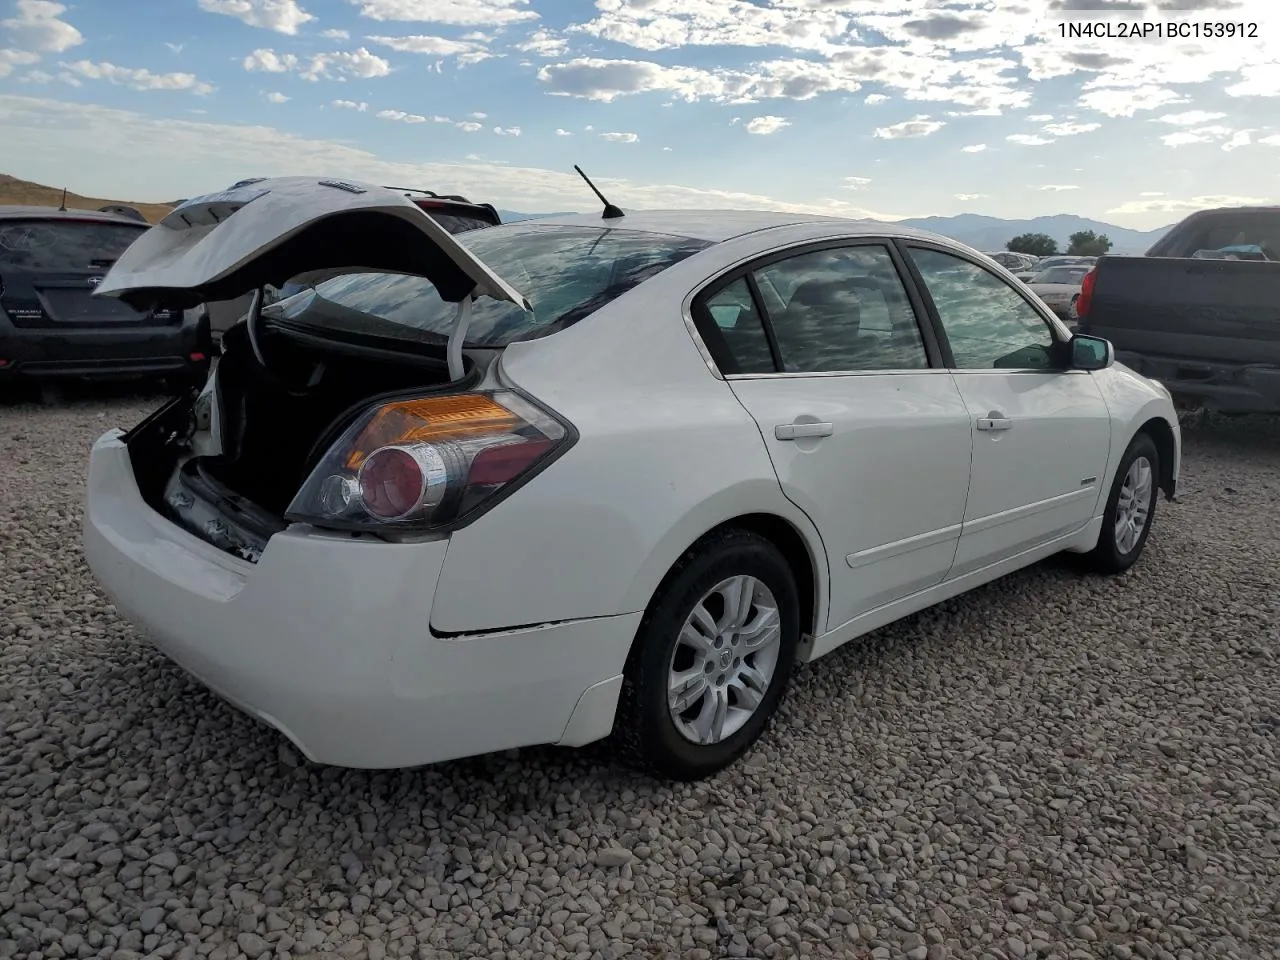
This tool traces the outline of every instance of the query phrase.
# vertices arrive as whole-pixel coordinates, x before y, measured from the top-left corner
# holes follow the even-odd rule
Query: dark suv
[[[90,296],[111,265],[150,225],[118,213],[38,207],[0,206],[0,383],[26,378],[89,378],[147,376],[200,376],[208,363],[210,341],[207,322],[185,317],[181,310],[137,310],[117,300]]]
[[[427,190],[399,187],[386,187],[403,194],[450,232],[454,234],[500,224],[501,218],[496,208],[490,204],[476,204],[459,195],[443,195]],[[209,303],[188,311],[189,316],[207,318],[214,336],[220,335],[245,316],[249,309],[252,293],[233,300]],[[299,284],[287,283],[278,293],[279,298],[291,296],[304,288]],[[255,181],[249,180],[235,184],[239,186]]]

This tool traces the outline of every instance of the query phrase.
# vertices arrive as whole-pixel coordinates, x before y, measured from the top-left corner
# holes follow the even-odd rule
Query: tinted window
[[[1013,288],[995,274],[966,260],[943,252],[916,248],[911,252],[933,300],[953,353],[956,367],[962,369],[1017,368],[1048,368],[1053,366],[1053,336],[1047,323]]]
[[[474,346],[499,346],[552,333],[582,319],[654,275],[710,245],[707,241],[621,229],[558,226],[524,222],[459,233],[458,240],[530,300],[532,311],[484,296],[475,301],[467,344]],[[305,292],[280,304],[277,309],[294,323],[394,338],[444,342],[452,326],[457,306],[442,300],[432,284],[420,277],[379,273],[345,275],[315,286],[315,296]]]
[[[808,252],[770,265],[757,271],[758,284],[774,289],[786,305],[780,310],[770,310],[770,318],[785,372],[828,372],[925,368],[929,364],[916,319],[887,248],[871,245]]]
[[[704,308],[714,326],[712,333],[720,341],[722,350],[728,354],[729,365],[725,372],[742,373],[774,373],[776,368],[762,322],[745,279],[738,279],[719,290],[705,301]]]
[[[0,265],[43,270],[74,271],[102,270],[110,266],[148,227],[144,224],[134,225],[81,221],[30,220],[26,221],[0,221]]]

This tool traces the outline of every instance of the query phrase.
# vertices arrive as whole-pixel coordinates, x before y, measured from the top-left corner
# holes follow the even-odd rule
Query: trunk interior
[[[178,398],[125,435],[140,490],[150,505],[197,536],[246,559],[256,560],[270,536],[284,528],[283,514],[321,456],[351,421],[378,396],[408,390],[455,389],[477,378],[473,367],[463,381],[450,384],[444,359],[412,354],[374,353],[262,326],[259,343],[270,370],[265,370],[255,356],[243,322],[225,333],[212,404],[217,407],[219,452],[202,454],[211,438],[210,412],[194,397]]]

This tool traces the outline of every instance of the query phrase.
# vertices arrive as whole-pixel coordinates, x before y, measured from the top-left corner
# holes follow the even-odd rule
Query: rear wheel
[[[1102,528],[1097,546],[1086,556],[1090,566],[1101,573],[1119,573],[1128,569],[1138,560],[1145,546],[1155,514],[1158,495],[1159,454],[1153,438],[1145,433],[1139,433],[1130,444],[1120,462],[1105,508]]]
[[[690,549],[665,580],[643,620],[626,671],[613,737],[628,760],[648,771],[674,780],[689,781],[708,777],[735,762],[762,735],[779,705],[791,674],[799,635],[799,599],[794,577],[784,557],[772,543],[748,531],[732,530],[717,534]]]

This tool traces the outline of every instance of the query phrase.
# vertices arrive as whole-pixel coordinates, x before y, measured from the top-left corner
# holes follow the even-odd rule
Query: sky
[[[1202,207],[1275,202],[1280,193],[1280,2],[1263,0],[587,0],[0,0],[0,172],[115,200],[166,201],[214,191],[251,176],[318,174],[455,193],[525,213],[591,209],[596,203],[571,168],[580,163],[615,204],[633,208],[761,208],[887,219],[972,212],[1013,219],[1068,212],[1139,230],[1162,226]]]

